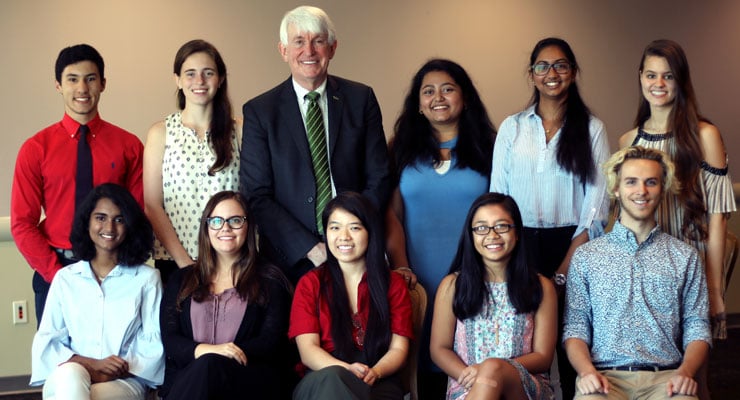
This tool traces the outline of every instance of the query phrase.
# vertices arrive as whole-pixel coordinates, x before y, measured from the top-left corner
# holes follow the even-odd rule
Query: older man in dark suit
[[[327,201],[341,191],[355,191],[364,194],[380,209],[384,208],[390,192],[387,151],[380,110],[373,90],[363,84],[328,75],[328,66],[336,51],[337,41],[333,24],[325,12],[315,7],[302,6],[286,13],[281,23],[279,52],[290,67],[291,77],[276,87],[247,102],[243,108],[244,121],[240,176],[242,187],[249,199],[253,214],[260,228],[261,249],[271,261],[279,265],[294,284],[306,271],[326,261],[327,248],[323,240],[320,216]]]

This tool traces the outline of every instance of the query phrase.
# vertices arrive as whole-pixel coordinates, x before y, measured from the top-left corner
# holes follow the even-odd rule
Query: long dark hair
[[[464,228],[460,238],[457,251],[450,268],[450,273],[459,272],[455,284],[455,294],[453,302],[453,311],[456,317],[461,320],[477,315],[490,294],[486,285],[486,279],[487,273],[481,255],[476,251],[471,230],[475,213],[483,206],[492,205],[499,205],[510,214],[515,226],[514,231],[518,239],[506,269],[506,277],[508,296],[518,313],[525,313],[534,311],[538,308],[543,296],[541,283],[536,271],[528,262],[526,243],[521,232],[523,226],[520,210],[512,197],[498,193],[487,193],[478,197],[472,204],[465,220]]]
[[[681,229],[682,235],[693,240],[704,240],[708,236],[705,223],[706,213],[702,194],[698,183],[700,171],[700,166],[703,156],[698,137],[699,121],[710,122],[700,114],[690,75],[690,71],[686,55],[679,44],[670,40],[656,40],[647,45],[640,60],[639,75],[643,72],[645,60],[649,55],[663,58],[667,61],[676,83],[676,92],[669,118],[669,127],[676,139],[676,146],[668,151],[676,166],[676,176],[682,184],[682,189],[678,197],[686,210]],[[639,129],[650,118],[651,114],[649,103],[642,94],[641,84],[638,76],[638,83],[640,98],[635,124]]]
[[[235,287],[240,297],[245,300],[254,301],[258,304],[263,305],[269,301],[267,290],[260,290],[263,278],[270,278],[284,281],[280,272],[273,266],[263,261],[258,255],[256,240],[256,225],[253,220],[247,201],[242,193],[231,191],[224,191],[214,194],[206,205],[200,220],[199,237],[199,256],[189,274],[185,275],[177,300],[178,307],[183,300],[190,296],[197,302],[205,300],[210,294],[210,285],[217,271],[217,254],[211,243],[207,219],[219,203],[228,200],[234,200],[241,206],[247,218],[246,226],[242,228],[247,230],[246,240],[240,251],[239,257],[232,266],[232,278],[235,283]]]
[[[369,315],[364,342],[364,350],[369,364],[373,365],[387,352],[391,338],[388,294],[390,271],[385,259],[384,236],[380,215],[371,202],[363,196],[354,192],[342,192],[328,203],[322,214],[322,223],[325,228],[330,216],[336,209],[342,209],[358,218],[368,233],[368,244],[365,256],[366,264],[366,277],[369,293]],[[355,350],[352,334],[353,324],[348,296],[343,275],[336,257],[328,250],[324,273],[321,282],[321,294],[329,305],[332,323],[331,332],[337,358],[344,360],[349,359]]]
[[[462,91],[464,107],[460,116],[457,143],[453,150],[456,157],[457,166],[461,168],[469,167],[484,176],[490,175],[492,153],[496,132],[494,125],[489,118],[485,107],[471,79],[465,70],[455,62],[444,59],[433,59],[425,63],[412,79],[411,85],[404,101],[403,109],[394,126],[394,136],[390,142],[391,160],[397,180],[404,168],[419,162],[434,165],[440,163],[439,144],[433,133],[433,128],[425,116],[419,113],[420,91],[423,79],[429,72],[440,71],[449,74]]]
[[[530,56],[530,75],[531,67],[536,61],[539,54],[543,49],[553,46],[559,48],[565,55],[572,68],[573,80],[569,86],[563,122],[557,149],[557,161],[560,167],[578,177],[583,184],[593,182],[598,172],[595,166],[591,146],[591,139],[589,126],[592,113],[585,104],[578,90],[576,79],[579,68],[575,55],[568,43],[564,39],[550,37],[540,40],[535,46]],[[537,105],[540,99],[540,93],[535,87],[528,106]]]
[[[228,83],[226,66],[218,50],[211,44],[203,40],[196,39],[186,43],[177,51],[173,67],[175,75],[180,76],[182,66],[186,59],[193,54],[202,52],[207,54],[214,60],[221,83],[212,102],[213,106],[213,113],[209,133],[211,143],[216,155],[216,160],[207,173],[211,176],[231,163],[233,146],[232,142],[233,124],[232,109],[228,94]],[[186,100],[182,89],[177,89],[177,104],[180,111],[185,108]]]
[[[70,239],[75,256],[80,260],[91,261],[96,255],[96,248],[89,234],[90,218],[99,200],[107,198],[119,208],[125,228],[125,238],[117,249],[117,264],[124,266],[134,266],[142,264],[148,260],[153,248],[154,238],[152,226],[140,206],[127,189],[112,183],[105,183],[94,188],[86,197],[75,214]]]

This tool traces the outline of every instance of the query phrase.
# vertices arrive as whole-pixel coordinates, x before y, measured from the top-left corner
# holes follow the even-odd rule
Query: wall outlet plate
[[[12,302],[13,312],[13,324],[24,324],[28,323],[28,308],[26,300],[18,300]]]

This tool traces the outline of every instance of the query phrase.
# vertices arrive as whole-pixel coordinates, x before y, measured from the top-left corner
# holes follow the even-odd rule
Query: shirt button
[[[309,203],[312,203],[314,200],[315,199],[311,196],[310,195],[307,199],[308,204]]]

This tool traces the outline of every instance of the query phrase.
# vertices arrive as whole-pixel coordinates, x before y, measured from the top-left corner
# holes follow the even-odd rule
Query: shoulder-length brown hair
[[[256,234],[256,227],[245,196],[238,192],[230,191],[223,191],[214,195],[207,203],[201,217],[199,232],[199,255],[190,273],[184,278],[177,300],[178,307],[183,300],[190,296],[197,302],[201,302],[210,295],[210,285],[217,272],[217,254],[210,241],[208,222],[207,220],[217,205],[226,200],[234,200],[241,206],[247,219],[247,223],[242,229],[247,229],[247,236],[238,258],[232,266],[232,278],[235,283],[235,288],[242,299],[264,304],[268,301],[267,291],[261,289],[262,278],[271,277],[279,279],[280,273],[275,267],[262,261],[257,253]]]

